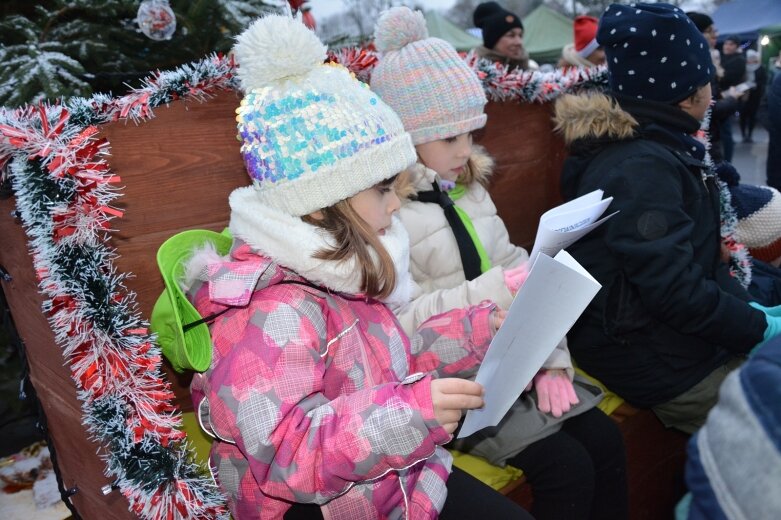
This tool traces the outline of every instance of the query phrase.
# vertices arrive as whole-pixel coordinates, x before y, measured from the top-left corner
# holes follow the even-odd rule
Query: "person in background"
[[[605,52],[602,46],[596,41],[596,36],[599,19],[589,16],[577,16],[573,22],[574,42],[565,46],[562,51],[562,56],[558,64],[559,67],[566,69],[573,67],[591,67],[605,63]]]
[[[766,166],[766,181],[768,185],[781,191],[781,72],[775,74],[768,90],[767,95],[768,117],[768,130],[769,138],[767,159]]]
[[[753,142],[752,135],[756,122],[756,118],[763,95],[764,96],[767,80],[767,74],[765,68],[760,62],[759,53],[753,49],[746,50],[746,69],[747,73],[746,80],[750,87],[746,94],[747,98],[743,102],[739,110],[739,119],[742,138],[744,142],[749,143]]]
[[[524,28],[521,19],[515,14],[505,9],[496,2],[483,2],[477,6],[473,14],[473,21],[475,26],[481,29],[483,45],[475,49],[476,54],[481,57],[504,64],[510,69],[537,70],[539,67],[537,63],[530,59],[526,50],[523,45]]]
[[[724,75],[724,71],[720,64],[720,53],[716,48],[718,33],[713,21],[709,15],[699,12],[691,11],[686,13],[706,39],[715,71],[711,83],[713,102],[708,129],[711,146],[710,153],[713,161],[717,164],[725,160],[725,146],[722,140],[722,128],[729,117],[738,110],[739,102],[733,88],[723,92],[719,84]],[[731,125],[730,130],[728,135],[731,137]]]
[[[560,180],[565,201],[600,188],[614,199],[609,210],[617,214],[567,249],[603,286],[568,335],[569,346],[579,366],[636,407],[651,408],[665,425],[691,434],[703,424],[726,375],[743,361],[746,354],[761,342],[781,334],[781,319],[749,304],[751,298],[722,257],[720,190],[715,175],[705,162],[706,147],[695,137],[710,105],[713,67],[707,42],[693,22],[676,7],[663,3],[639,3],[631,5],[611,4],[601,17],[597,39],[607,50],[609,95],[591,92],[558,97],[554,117],[569,149]]]
[[[745,81],[746,75],[746,60],[740,48],[740,38],[735,35],[729,35],[724,39],[720,56],[720,64],[724,72],[719,81],[719,86],[722,92],[729,91],[732,87],[736,87]],[[734,112],[730,112],[720,123],[720,129],[723,152],[723,159],[731,163],[734,153],[734,138],[732,132],[732,128],[734,120]]]
[[[731,87],[736,86],[746,81],[746,57],[742,51],[740,38],[736,35],[729,35],[723,40],[721,55],[721,65],[724,70],[724,74],[720,81],[720,85],[723,90],[729,89]]]
[[[776,57],[769,60],[769,73],[768,86],[771,84],[774,78],[777,74],[781,73],[781,50]]]

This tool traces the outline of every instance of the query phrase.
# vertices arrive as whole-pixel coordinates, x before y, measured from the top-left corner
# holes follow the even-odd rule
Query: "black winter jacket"
[[[762,340],[766,324],[764,314],[747,305],[748,294],[731,275],[721,259],[719,192],[713,176],[702,176],[704,165],[689,153],[669,129],[693,134],[699,122],[676,107],[650,102],[621,100],[621,107],[604,95],[563,96],[557,103],[557,119],[571,150],[562,173],[561,184],[565,201],[599,188],[614,199],[608,211],[620,212],[567,249],[603,286],[601,290],[568,335],[570,349],[578,365],[635,406],[648,407],[660,404],[687,390],[732,356],[744,354]]]

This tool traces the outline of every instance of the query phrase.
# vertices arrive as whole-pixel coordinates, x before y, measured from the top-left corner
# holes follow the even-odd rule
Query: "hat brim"
[[[165,285],[165,290],[158,299],[154,307],[150,321],[151,330],[157,335],[157,339],[163,353],[176,371],[194,370],[201,372],[206,370],[210,367],[212,352],[211,337],[206,323],[190,327],[185,331],[183,326],[200,321],[202,316],[189,301],[178,283],[183,273],[184,263],[192,254],[193,250],[211,241],[219,255],[227,255],[233,242],[230,236],[207,230],[198,229],[181,232],[167,239],[158,250],[156,259]]]

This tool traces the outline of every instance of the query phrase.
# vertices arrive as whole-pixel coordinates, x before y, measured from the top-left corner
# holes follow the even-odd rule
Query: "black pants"
[[[626,456],[622,437],[615,422],[598,409],[593,409],[565,421],[560,431],[530,445],[506,463],[523,470],[532,488],[533,498],[532,515],[538,520],[590,519],[595,520],[625,520],[628,516],[628,493],[626,477]]]
[[[529,513],[500,493],[460,469],[454,467],[447,481],[448,494],[443,510],[439,516],[440,520],[492,520],[496,519],[509,520],[534,520]],[[323,518],[318,506],[307,504],[294,504],[284,517],[285,520],[318,520]],[[347,520],[365,520],[356,518]]]

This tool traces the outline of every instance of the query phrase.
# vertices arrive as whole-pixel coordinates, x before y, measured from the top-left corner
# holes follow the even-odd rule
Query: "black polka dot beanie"
[[[493,48],[502,36],[514,28],[524,29],[521,19],[513,13],[505,9],[496,2],[491,1],[479,4],[476,8],[473,14],[473,21],[475,26],[481,29],[484,46],[489,49]]]
[[[707,41],[694,23],[682,10],[669,4],[661,3],[651,4],[639,3],[629,5],[611,4],[602,15],[596,39],[606,51],[610,89],[615,93],[642,99],[674,104],[684,100],[710,81],[714,70]]]

